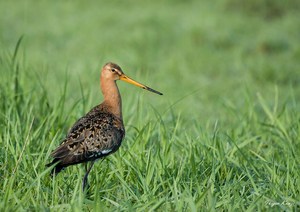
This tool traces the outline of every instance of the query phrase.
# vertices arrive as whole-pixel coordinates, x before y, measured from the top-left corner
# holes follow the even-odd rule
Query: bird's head
[[[134,85],[142,88],[149,91],[153,92],[157,94],[161,95],[163,94],[151,88],[136,81],[130,78],[124,74],[121,68],[121,67],[114,63],[108,62],[110,63],[107,63],[103,66],[101,74],[101,78],[105,79],[106,80],[111,80],[115,81],[117,80],[121,80]]]
[[[116,64],[109,62],[104,65],[102,69],[101,76],[102,77],[107,80],[119,80],[122,75],[124,74],[121,68],[121,67]]]

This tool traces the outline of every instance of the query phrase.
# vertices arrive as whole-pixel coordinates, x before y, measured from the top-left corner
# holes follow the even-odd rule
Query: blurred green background
[[[273,99],[275,85],[279,87],[280,100],[285,101],[288,97],[286,90],[293,90],[298,99],[300,74],[299,67],[299,39],[300,35],[298,1],[240,1],[236,0],[204,1],[97,1],[93,2],[75,1],[26,1],[1,1],[0,42],[2,53],[12,52],[20,36],[25,35],[21,46],[26,68],[24,75],[31,79],[38,75],[51,96],[56,95],[57,89],[62,85],[67,71],[69,87],[72,91],[67,96],[76,98],[80,97],[78,79],[82,83],[85,92],[92,93],[95,99],[94,104],[99,103],[99,70],[105,62],[110,61],[118,63],[128,75],[163,92],[165,96],[161,98],[147,94],[147,99],[162,111],[171,104],[182,99],[174,107],[189,119],[194,119],[206,123],[208,119],[227,120],[220,108],[225,107],[241,110],[245,103],[244,92],[248,92],[252,96],[259,92],[267,98]],[[124,96],[133,95],[139,91],[135,88],[119,82]],[[124,105],[133,104],[125,101]]]
[[[156,209],[162,205],[161,210],[196,211],[200,208],[234,210],[240,208],[258,210],[270,208],[272,204],[285,201],[291,205],[276,205],[276,209],[288,210],[299,203],[299,162],[300,44],[300,0],[294,0],[210,0],[116,1],[36,1],[32,0],[14,1],[0,0],[0,81],[1,113],[0,117],[1,135],[1,164],[0,175],[6,176],[1,193],[6,199],[0,203],[0,207],[5,208],[8,202],[22,205],[23,209],[32,204],[32,209],[58,208],[63,204],[70,210],[77,205],[84,204],[86,200],[78,201],[78,190],[73,190],[74,182],[80,182],[70,167],[55,183],[45,176],[44,168],[51,150],[57,145],[73,122],[102,100],[99,84],[100,69],[109,60],[120,65],[128,76],[161,92],[164,96],[158,96],[122,82],[118,82],[123,99],[124,122],[127,129],[126,141],[118,152],[96,169],[99,173],[91,172],[95,190],[103,191],[104,195],[94,196],[94,208],[98,208],[97,201],[112,210],[118,203],[120,210],[138,209],[145,210]],[[107,186],[102,180],[103,175],[111,182]],[[14,55],[18,40],[23,37],[18,50]],[[138,180],[145,181],[146,189],[138,184]],[[66,181],[66,173],[70,174],[70,181]],[[25,154],[28,160],[20,160]],[[13,171],[17,177],[9,177]],[[39,187],[34,186],[36,181],[40,182]],[[35,198],[27,198],[28,193]]]

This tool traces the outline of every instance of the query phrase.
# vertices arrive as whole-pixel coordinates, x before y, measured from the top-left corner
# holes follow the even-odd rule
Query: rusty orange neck
[[[122,120],[122,102],[118,87],[117,86],[116,81],[112,80],[106,80],[101,78],[101,89],[104,97],[104,101],[102,104],[106,107],[108,111],[112,113],[116,116]]]

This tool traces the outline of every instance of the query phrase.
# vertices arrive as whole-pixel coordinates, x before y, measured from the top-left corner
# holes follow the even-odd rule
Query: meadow
[[[300,2],[295,0],[280,1],[261,0],[173,1],[169,0],[157,1],[41,1],[25,0],[21,1],[0,1],[0,211],[267,211],[297,211],[300,207],[300,27]],[[84,167],[80,165],[69,167],[54,178],[49,177],[50,169],[44,166],[51,161],[50,153],[60,142],[76,120],[102,101],[99,83],[100,68],[108,61],[117,62],[127,75],[163,93],[159,96],[125,83],[118,82],[123,100],[123,116],[126,129],[126,136],[119,151],[96,163],[89,177],[90,189],[84,194],[81,189],[81,180],[84,174]]]

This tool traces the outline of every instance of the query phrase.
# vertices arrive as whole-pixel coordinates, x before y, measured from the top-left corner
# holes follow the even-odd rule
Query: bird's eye
[[[111,69],[112,72],[115,72],[115,69]]]

